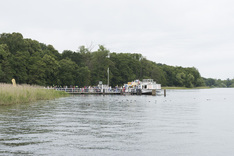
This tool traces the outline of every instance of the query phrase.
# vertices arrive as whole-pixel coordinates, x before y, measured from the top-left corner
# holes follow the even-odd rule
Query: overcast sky
[[[84,45],[88,47],[92,45],[96,51],[99,44],[103,45],[112,52],[136,53],[140,53],[148,59],[157,63],[161,63],[175,66],[194,67],[198,69],[203,77],[219,78],[223,79],[234,78],[234,1],[230,0],[0,0],[0,33],[7,33],[18,32],[22,33],[24,37],[34,39],[46,44],[52,44],[60,53],[64,50],[71,50],[76,51],[80,45]]]

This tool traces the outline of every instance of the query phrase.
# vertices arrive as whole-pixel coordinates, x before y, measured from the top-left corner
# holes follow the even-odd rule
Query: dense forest
[[[102,45],[99,45],[98,51],[92,51],[84,46],[80,46],[77,51],[65,50],[60,54],[52,45],[46,45],[35,40],[23,38],[23,35],[19,33],[2,33],[0,36],[0,83],[11,83],[12,78],[14,78],[18,84],[33,84],[47,86],[68,86],[72,85],[81,87],[86,86],[93,86],[97,85],[99,81],[103,81],[104,84],[107,84],[107,69],[110,68],[110,85],[113,86],[119,85],[120,86],[127,82],[137,79],[141,80],[147,78],[153,78],[157,83],[161,83],[164,86],[176,86],[195,87],[209,85],[207,86],[233,87],[234,83],[232,79],[227,82],[219,82],[219,80],[207,79],[202,78],[198,70],[193,67],[189,68],[169,66],[165,64],[156,63],[146,59],[145,57],[140,54],[130,53],[119,53],[111,52]]]

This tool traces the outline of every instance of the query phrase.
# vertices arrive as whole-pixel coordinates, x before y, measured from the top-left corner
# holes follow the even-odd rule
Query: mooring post
[[[136,91],[138,96],[139,94],[140,96],[140,89],[138,89]]]
[[[166,89],[164,89],[164,97],[166,97]]]
[[[156,89],[153,89],[152,91],[152,95],[155,96],[156,96]]]

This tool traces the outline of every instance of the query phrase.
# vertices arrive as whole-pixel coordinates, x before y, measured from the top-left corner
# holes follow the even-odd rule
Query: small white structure
[[[144,80],[140,83],[139,88],[140,89],[141,89],[142,94],[152,94],[152,90],[156,90],[157,91],[161,90],[161,84],[157,84],[154,80],[153,82],[153,79],[142,79]]]

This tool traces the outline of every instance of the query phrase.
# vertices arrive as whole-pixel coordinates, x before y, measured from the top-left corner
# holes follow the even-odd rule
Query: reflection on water
[[[34,103],[17,105],[4,106],[0,106],[0,155],[231,155],[234,151],[232,147],[234,143],[232,139],[234,135],[234,125],[232,119],[234,115],[233,97],[234,89],[212,89],[210,90],[184,90],[168,91],[167,97],[159,96],[143,96],[95,95],[82,95],[63,98],[52,101],[42,101]]]

